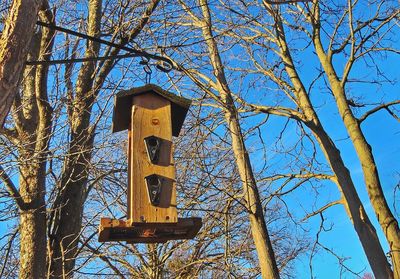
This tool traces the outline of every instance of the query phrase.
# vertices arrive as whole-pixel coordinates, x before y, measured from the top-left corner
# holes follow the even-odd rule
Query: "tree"
[[[46,222],[45,199],[45,177],[49,138],[51,131],[51,116],[52,110],[48,102],[47,89],[47,66],[42,66],[35,68],[27,67],[24,72],[24,90],[25,94],[23,99],[17,94],[15,98],[15,107],[19,108],[14,110],[15,126],[14,130],[5,130],[6,135],[12,140],[18,149],[20,181],[19,191],[9,178],[7,185],[20,210],[20,263],[21,267],[20,274],[21,278],[38,277],[44,277],[46,270],[46,253],[34,253],[34,251],[46,251]],[[29,52],[28,58],[48,60],[52,49],[54,32],[46,29],[43,33],[35,33],[30,47],[24,46]],[[52,15],[47,6],[43,11],[39,12],[39,16],[42,20],[51,21]],[[17,92],[17,85],[12,89]],[[24,64],[24,59],[18,63]],[[6,175],[2,169],[2,176]],[[28,11],[25,5],[25,12]]]
[[[214,74],[215,84],[211,78],[207,81],[214,84],[219,96],[215,95],[212,91],[207,90],[206,93],[219,103],[220,107],[224,113],[225,120],[229,130],[232,143],[232,147],[235,157],[236,164],[241,178],[243,190],[243,194],[246,204],[246,210],[249,215],[252,236],[256,247],[260,265],[262,278],[280,278],[278,269],[274,253],[265,220],[260,197],[248,154],[239,122],[238,113],[228,84],[226,78],[218,47],[214,38],[212,25],[212,21],[207,1],[200,0],[199,5],[201,8],[201,16],[197,16],[186,4],[181,1],[182,6],[187,12],[193,25],[201,30],[203,38],[207,45],[207,52]],[[206,86],[199,79],[196,75],[198,72],[194,74],[184,70],[194,82],[205,88]]]
[[[351,99],[346,97],[345,89],[351,69],[356,61],[368,53],[383,50],[374,46],[382,44],[383,40],[380,36],[385,32],[380,30],[387,28],[398,15],[399,10],[393,10],[389,7],[375,6],[378,13],[367,19],[354,19],[357,2],[349,1],[347,8],[343,7],[340,13],[342,15],[341,19],[335,27],[329,43],[329,49],[326,53],[323,46],[321,31],[323,21],[319,1],[314,1],[312,6],[305,5],[305,9],[297,7],[303,12],[304,18],[311,26],[311,31],[307,34],[312,42],[330,85],[330,89],[334,96],[341,116],[359,157],[363,170],[368,192],[379,221],[391,247],[395,247],[400,242],[396,238],[398,234],[398,226],[388,206],[382,191],[371,150],[359,126],[361,122],[355,118],[350,107]],[[378,238],[365,212],[359,210],[362,206],[360,200],[354,199],[357,195],[348,171],[345,167],[339,151],[332,145],[332,141],[321,126],[315,112],[312,105],[307,96],[305,88],[300,79],[287,42],[283,22],[280,13],[267,4],[264,4],[274,18],[277,42],[286,71],[291,80],[295,90],[302,93],[296,96],[296,100],[306,117],[302,120],[313,132],[317,137],[337,177],[338,184],[347,202],[346,206],[357,231],[372,268],[376,277],[392,277],[391,272],[384,253],[380,246]],[[339,79],[333,63],[333,56],[343,53],[348,59],[343,71],[341,79]],[[396,254],[391,251],[395,279],[398,272]],[[341,41],[336,41],[336,35],[340,32],[349,34]],[[373,26],[372,31],[360,36],[355,35]],[[342,26],[346,20],[349,25],[349,31],[343,31]],[[398,100],[387,104],[380,105],[381,108],[397,104]],[[374,40],[372,47],[367,46],[370,42]],[[370,230],[370,236],[363,235]],[[307,33],[307,28],[299,29]],[[351,49],[349,54],[346,53],[349,46]],[[304,14],[305,10],[309,10],[309,14]],[[359,214],[359,218],[353,218]],[[356,21],[360,23],[355,26]],[[386,50],[391,51],[390,47]]]
[[[353,144],[362,167],[366,188],[372,205],[379,223],[390,247],[390,254],[393,266],[394,278],[400,278],[400,232],[398,223],[387,203],[380,180],[377,166],[371,148],[361,128],[361,123],[378,110],[386,109],[390,112],[390,107],[400,103],[400,100],[384,103],[366,112],[361,118],[357,118],[354,113],[354,108],[364,104],[354,104],[348,91],[352,69],[361,60],[374,53],[397,51],[384,43],[386,29],[392,29],[400,14],[400,10],[385,7],[381,5],[376,6],[377,12],[366,20],[362,18],[358,18],[353,14],[358,1],[348,1],[348,5],[342,16],[348,16],[347,22],[349,30],[345,33],[347,37],[341,41],[340,48],[336,47],[339,42],[334,42],[335,34],[331,40],[328,49],[322,42],[320,25],[321,19],[321,12],[320,3],[316,2],[312,8],[313,44],[319,59],[329,82],[330,89],[333,94],[339,113]],[[342,54],[346,60],[344,68],[335,67],[332,57],[349,48],[348,52]],[[335,29],[342,29],[339,22]],[[365,34],[361,35],[361,33],[370,28]]]
[[[0,40],[0,89],[1,93],[0,100],[2,104],[0,108],[0,126],[1,128],[10,109],[15,96],[17,93],[20,79],[28,53],[31,39],[34,33],[34,29],[38,13],[42,5],[46,6],[46,1],[38,0],[31,1],[23,0],[15,1],[13,0],[8,17],[4,25]]]
[[[344,199],[342,201],[345,207],[363,246],[375,275],[378,277],[391,277],[390,265],[387,261],[374,227],[372,225],[359,198],[349,172],[344,163],[339,151],[328,134],[326,132],[309,98],[306,90],[297,71],[291,55],[289,46],[287,42],[284,27],[279,13],[267,3],[264,5],[274,19],[275,41],[287,75],[290,79],[295,101],[302,113],[300,114],[293,109],[277,111],[281,113],[284,112],[288,116],[303,122],[314,134],[330,165],[335,175],[335,181],[338,185]],[[270,73],[269,76],[275,79],[286,87],[286,84],[278,79]],[[264,112],[269,113],[269,108],[257,108]]]

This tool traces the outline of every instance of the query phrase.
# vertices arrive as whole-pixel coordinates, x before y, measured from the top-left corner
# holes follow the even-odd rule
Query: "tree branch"
[[[370,116],[375,113],[383,109],[386,109],[396,120],[400,122],[400,118],[393,113],[389,108],[391,106],[395,105],[400,104],[400,100],[396,100],[388,103],[382,104],[368,111],[362,116],[358,120],[360,124],[364,121]]]
[[[268,181],[274,181],[285,178],[294,179],[294,178],[301,179],[308,179],[312,178],[324,180],[332,180],[334,179],[334,175],[330,175],[321,173],[300,173],[298,174],[277,174],[272,176],[261,178],[262,179],[258,180],[259,182]]]
[[[343,202],[341,199],[329,203],[319,209],[308,214],[302,219],[299,221],[303,222],[309,218],[322,213],[324,211],[330,207],[335,206],[333,205],[343,204]]]
[[[248,104],[248,105],[252,110],[253,111],[259,112],[267,114],[272,114],[274,115],[287,117],[293,119],[300,121],[306,121],[304,118],[303,114],[295,110],[289,108],[278,106],[273,106],[275,107],[270,106],[260,105]]]
[[[0,177],[1,179],[4,183],[8,192],[13,199],[14,199],[16,203],[19,208],[20,209],[24,208],[25,204],[23,201],[21,196],[18,190],[14,184],[11,179],[7,174],[2,166],[0,166]]]

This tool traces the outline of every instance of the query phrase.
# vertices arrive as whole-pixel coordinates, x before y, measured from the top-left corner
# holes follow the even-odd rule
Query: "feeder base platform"
[[[125,241],[128,243],[164,243],[169,240],[190,239],[194,238],[202,226],[201,218],[194,217],[192,218],[178,218],[178,223],[140,223],[129,225],[127,221],[117,219],[101,218],[99,233],[99,242],[121,241]]]

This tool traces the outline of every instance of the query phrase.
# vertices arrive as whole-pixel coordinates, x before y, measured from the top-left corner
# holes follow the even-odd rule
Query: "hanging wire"
[[[143,68],[145,73],[146,73],[145,80],[146,84],[150,84],[151,83],[151,79],[152,71],[149,65],[150,64],[145,64]]]

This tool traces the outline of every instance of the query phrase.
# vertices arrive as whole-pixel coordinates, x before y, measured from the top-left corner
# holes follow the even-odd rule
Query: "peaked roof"
[[[129,127],[132,98],[139,95],[147,93],[153,93],[165,98],[171,102],[171,109],[172,131],[173,136],[178,136],[191,103],[191,100],[183,97],[178,96],[172,93],[167,91],[156,85],[152,84],[148,84],[144,86],[121,91],[117,93],[114,100],[113,123],[112,128],[112,132],[116,132],[124,130]]]

